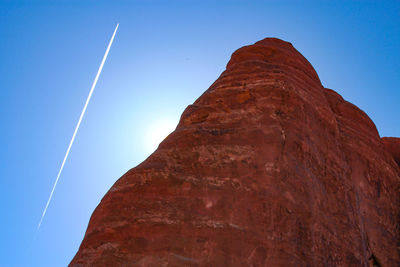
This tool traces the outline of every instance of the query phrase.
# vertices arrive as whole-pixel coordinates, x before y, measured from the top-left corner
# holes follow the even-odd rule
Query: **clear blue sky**
[[[373,120],[382,136],[400,136],[400,1],[154,1],[150,0],[134,1],[0,1],[0,217],[0,266],[66,266],[75,254],[84,235],[90,215],[108,189],[122,174],[145,159],[150,153],[145,144],[150,129],[161,120],[171,120],[177,122],[182,111],[207,89],[224,69],[232,52],[238,48],[267,37],[277,37],[291,42],[314,66],[324,86],[336,90],[346,99],[363,109]],[[100,62],[117,21],[120,27],[54,195],[38,235],[34,240],[37,225]]]

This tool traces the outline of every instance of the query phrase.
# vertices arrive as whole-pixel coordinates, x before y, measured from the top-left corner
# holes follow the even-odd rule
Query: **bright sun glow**
[[[145,139],[146,150],[150,153],[154,152],[157,148],[160,143],[173,131],[174,131],[177,125],[176,121],[170,118],[164,118],[151,123],[146,134]]]

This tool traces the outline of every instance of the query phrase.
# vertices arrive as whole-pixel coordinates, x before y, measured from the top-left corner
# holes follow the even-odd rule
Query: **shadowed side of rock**
[[[235,51],[225,70],[206,92],[184,111],[176,130],[167,137],[150,157],[120,178],[104,197],[92,216],[83,241],[70,266],[369,266],[373,260],[383,266],[396,266],[400,260],[398,251],[400,202],[399,197],[400,171],[393,157],[398,149],[380,138],[375,126],[365,113],[342,98],[332,90],[323,88],[315,71],[309,62],[288,43],[278,39],[268,38]]]

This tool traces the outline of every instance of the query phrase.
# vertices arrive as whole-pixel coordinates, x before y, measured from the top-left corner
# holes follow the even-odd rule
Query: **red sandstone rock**
[[[222,74],[204,94],[185,110],[175,131],[168,136],[148,159],[122,176],[104,197],[92,216],[83,241],[70,266],[372,266],[399,266],[399,261],[400,171],[393,158],[399,155],[399,139],[381,139],[374,124],[366,114],[333,91],[322,86],[311,64],[287,42],[268,38],[236,51]]]
[[[392,154],[394,159],[399,166],[400,166],[400,138],[388,137],[383,137],[382,140],[388,151]]]

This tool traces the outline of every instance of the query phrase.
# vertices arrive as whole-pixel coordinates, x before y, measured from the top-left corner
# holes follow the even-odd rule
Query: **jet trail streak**
[[[37,230],[38,231],[40,227],[47,210],[50,202],[52,198],[54,191],[56,187],[64,166],[75,138],[83,117],[85,113],[87,107],[90,100],[95,87],[102,70],[104,64],[108,55],[109,51],[113,41],[119,25],[119,23],[118,23],[115,29],[104,56],[101,63],[93,83],[88,96],[86,102],[82,111],[74,132],[68,148],[64,158],[56,179],[46,205],[41,217],[40,221],[38,225]]]

